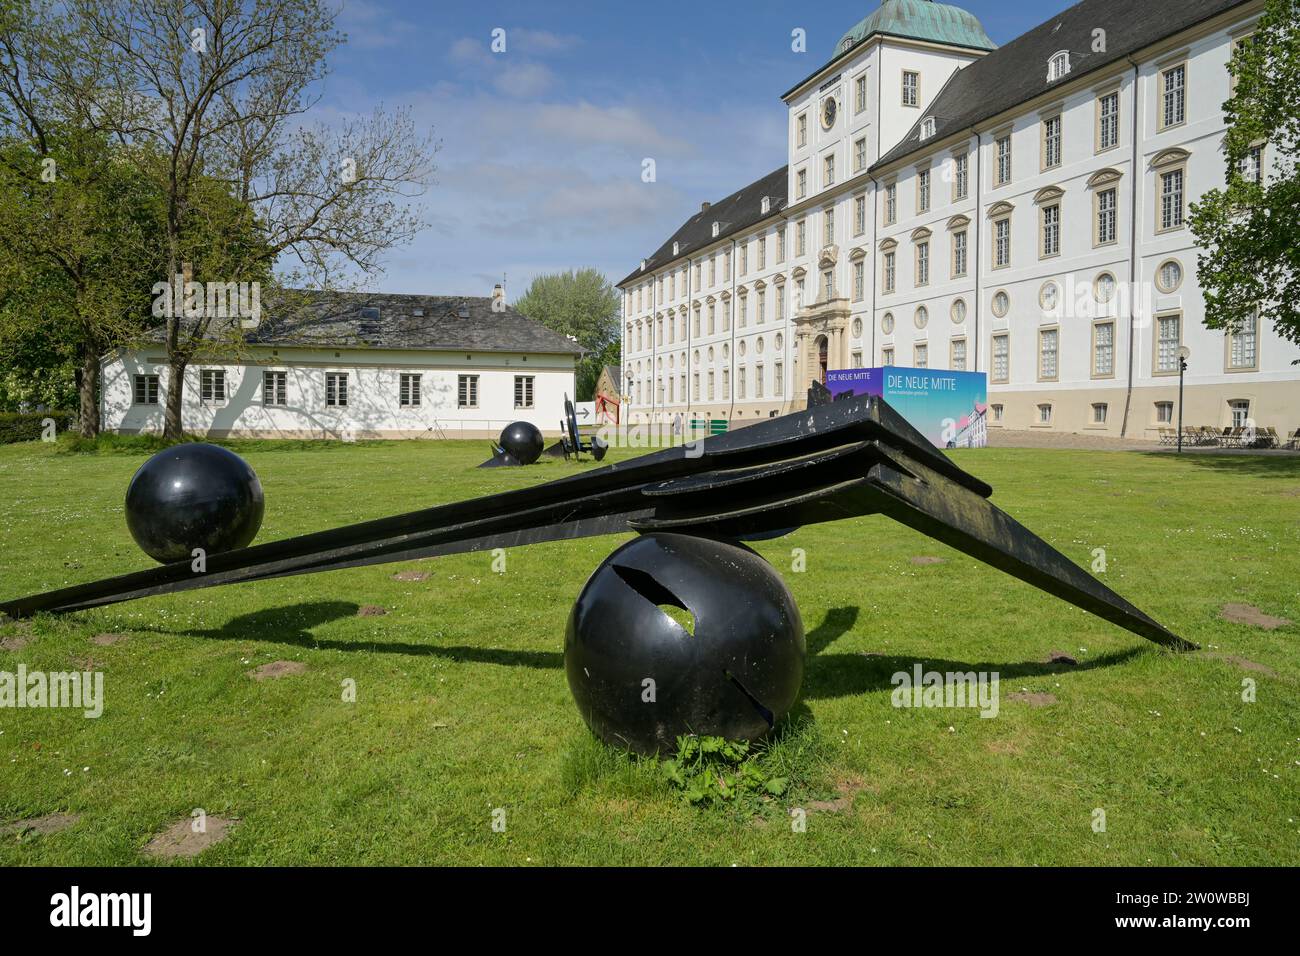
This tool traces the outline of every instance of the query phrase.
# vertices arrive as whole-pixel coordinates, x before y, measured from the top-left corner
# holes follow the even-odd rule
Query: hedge
[[[61,434],[74,428],[76,418],[74,413],[63,411],[50,411],[48,412],[14,413],[0,413],[0,444],[4,444],[42,439],[46,420],[51,418],[55,424],[56,434]]]

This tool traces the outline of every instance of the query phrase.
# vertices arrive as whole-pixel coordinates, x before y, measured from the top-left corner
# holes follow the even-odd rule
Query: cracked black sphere
[[[135,473],[126,492],[125,508],[128,530],[141,549],[161,563],[192,559],[194,549],[200,548],[209,555],[244,547],[252,541],[260,527],[264,510],[263,490],[255,473],[241,457],[222,447],[204,443],[182,443],[152,455]]]
[[[537,460],[544,448],[544,436],[535,424],[525,421],[517,421],[505,426],[499,437],[498,445],[522,465],[531,464]]]
[[[797,700],[803,674],[805,643],[798,607],[780,575],[761,557],[743,544],[669,533],[642,534],[613,553],[591,574],[568,618],[564,656],[568,682],[583,719],[597,736],[609,744],[645,754],[675,751],[677,737],[686,733],[745,741],[763,737]]]

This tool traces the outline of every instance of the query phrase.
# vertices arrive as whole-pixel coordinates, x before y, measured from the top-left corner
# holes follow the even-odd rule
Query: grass
[[[492,572],[490,554],[464,555],[159,597],[0,629],[0,638],[26,637],[26,647],[0,653],[0,670],[96,667],[105,673],[106,712],[95,721],[68,710],[0,710],[0,823],[65,811],[80,818],[57,834],[0,837],[0,866],[140,864],[149,838],[195,808],[241,821],[228,838],[195,859],[204,864],[1300,864],[1300,659],[1296,623],[1268,631],[1220,619],[1222,605],[1237,601],[1300,622],[1300,468],[1292,459],[989,449],[952,455],[995,488],[995,502],[1085,567],[1105,548],[1107,584],[1205,650],[1176,656],[883,518],[814,526],[755,546],[784,575],[803,612],[810,656],[793,728],[763,751],[772,771],[797,783],[753,815],[686,805],[655,762],[624,756],[594,742],[571,702],[562,667],[562,638],[569,606],[589,573],[623,538],[599,538],[510,550],[504,575]],[[260,474],[268,501],[259,542],[547,480],[587,467],[552,461],[526,469],[475,470],[487,443],[234,444]],[[150,566],[126,533],[120,507],[129,477],[148,451],[124,442],[107,454],[34,443],[0,447],[0,595],[5,598]],[[998,670],[1003,682],[999,717],[982,720],[975,710],[893,708],[890,677],[920,661],[933,670]],[[305,674],[256,683],[245,672],[277,659],[305,662]],[[803,832],[792,831],[788,810],[819,802]],[[1055,695],[1048,707],[1007,699],[1020,690]],[[1078,657],[1078,667],[1041,663],[1055,649]],[[430,571],[424,582],[394,581],[395,571]],[[806,551],[806,572],[791,571],[793,548]],[[104,631],[126,635],[110,647],[90,641]],[[1257,682],[1255,703],[1243,702],[1243,678]],[[360,605],[383,605],[386,616],[358,617]],[[1105,810],[1106,832],[1092,829],[1095,809]],[[356,683],[356,703],[342,700],[346,680]],[[943,564],[914,565],[914,556],[942,556]],[[496,809],[505,810],[505,832],[492,829]]]

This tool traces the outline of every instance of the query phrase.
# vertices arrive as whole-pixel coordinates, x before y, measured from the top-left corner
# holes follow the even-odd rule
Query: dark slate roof
[[[1084,0],[956,72],[902,141],[871,167],[872,171],[919,151],[949,135],[971,127],[1031,99],[1064,81],[1047,81],[1049,58],[1062,50],[1070,51],[1070,80],[1118,63],[1133,53],[1249,0]],[[922,144],[919,137],[921,122],[932,115],[935,120],[935,134]],[[1105,53],[1093,53],[1093,30],[1105,29],[1107,46]]]
[[[617,366],[608,365],[603,367],[603,371],[607,374],[617,390],[621,395],[622,388],[621,377],[621,367]]]
[[[787,205],[788,166],[783,166],[692,216],[652,255],[646,258],[645,268],[636,270],[615,285],[622,288],[653,273],[655,269],[675,259],[690,255],[702,248],[752,226],[764,219],[775,215]],[[765,195],[771,200],[769,212],[765,217],[761,210],[761,201]],[[718,236],[711,234],[714,220],[720,223]],[[679,252],[674,257],[673,242],[678,242]]]
[[[260,324],[243,335],[249,345],[451,351],[581,354],[581,347],[568,337],[547,328],[506,305],[502,311],[493,311],[491,297],[438,296],[286,290],[263,304]]]

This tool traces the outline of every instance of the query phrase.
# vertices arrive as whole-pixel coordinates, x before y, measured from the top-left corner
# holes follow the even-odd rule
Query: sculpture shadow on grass
[[[342,619],[356,616],[360,606],[353,602],[337,601],[321,601],[260,610],[232,618],[219,628],[176,632],[156,628],[157,632],[218,640],[252,640],[292,645],[306,648],[416,656],[438,656],[457,662],[482,663],[543,669],[559,669],[563,667],[563,654],[558,652],[512,650],[454,645],[417,644],[406,642],[322,638],[311,632],[314,628]]]
[[[853,628],[860,614],[859,607],[828,608],[822,623],[806,634],[807,654],[801,700],[829,699],[893,689],[892,677],[899,672],[911,673],[915,664],[920,663],[925,670],[943,673],[997,672],[1001,681],[1089,670],[1123,663],[1141,653],[1141,648],[1103,654],[1076,665],[1038,661],[1028,661],[1005,663],[955,661],[917,655],[889,655],[869,653],[821,653],[836,639]]]

